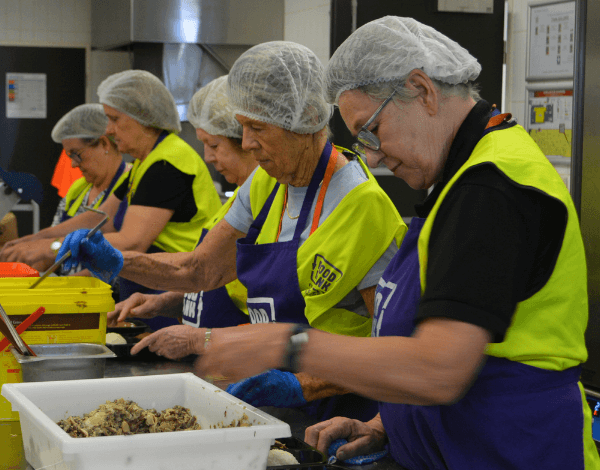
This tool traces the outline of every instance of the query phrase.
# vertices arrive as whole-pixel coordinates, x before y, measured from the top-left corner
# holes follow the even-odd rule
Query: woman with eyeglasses
[[[237,380],[275,368],[288,367],[378,401],[380,413],[368,422],[337,417],[307,428],[305,441],[343,461],[359,455],[372,460],[385,448],[398,464],[409,470],[520,469],[599,469],[600,460],[592,435],[592,417],[579,376],[587,355],[584,336],[588,315],[586,261],[577,212],[562,179],[525,130],[476,94],[473,84],[481,69],[477,60],[456,42],[411,18],[384,17],[358,28],[335,52],[328,63],[324,83],[326,101],[337,104],[342,117],[372,167],[382,164],[415,189],[431,189],[396,254],[376,286],[372,338],[356,338],[282,324],[257,325],[211,330],[195,369],[200,376],[219,373]],[[362,201],[362,210],[371,210],[370,202]]]
[[[54,127],[51,134],[52,138],[56,143],[60,143],[71,160],[71,165],[80,169],[83,175],[71,185],[65,197],[59,202],[52,224],[52,228],[86,211],[86,207],[98,208],[126,178],[132,165],[125,163],[116,145],[105,133],[108,121],[101,104],[85,104],[76,107],[60,119]],[[53,262],[64,237],[53,237],[47,228],[37,233],[19,238],[6,244],[0,254],[0,262],[22,262],[42,271],[48,268]],[[63,275],[72,274],[81,270],[81,266],[74,266],[69,270],[60,269],[57,273]]]
[[[395,207],[357,155],[336,147],[329,141],[327,125],[333,110],[322,96],[323,66],[313,52],[300,44],[278,41],[254,46],[239,57],[229,73],[227,94],[243,130],[242,148],[251,153],[259,166],[239,189],[236,199],[222,221],[209,231],[204,240],[192,253],[141,255],[124,251],[121,276],[156,288],[186,292],[215,289],[237,278],[248,290],[247,305],[251,330],[263,323],[296,324],[342,335],[367,336],[371,333],[374,292],[382,272],[397,250],[407,228]],[[327,382],[289,369],[285,371],[273,370],[231,386],[228,392],[256,406],[307,406],[311,413],[321,416],[343,413],[347,416],[373,417],[377,406]],[[211,329],[175,326],[146,337],[132,353],[144,347],[171,358],[201,353]],[[79,253],[77,260],[94,269],[111,269],[103,261],[114,250],[101,251],[103,241],[99,236],[87,241],[70,243]],[[343,395],[332,400],[316,401],[333,395]],[[173,341],[176,329],[179,340]]]
[[[119,151],[131,155],[135,160],[128,176],[99,208],[111,217],[102,229],[107,240],[116,247],[139,255],[143,253],[169,253],[193,251],[203,227],[222,205],[205,162],[195,150],[177,135],[181,127],[175,100],[163,83],[151,73],[140,70],[130,70],[109,76],[98,87],[99,100],[108,119],[105,134],[115,142]],[[64,236],[75,230],[68,240],[80,239],[103,218],[101,214],[86,212],[47,230],[54,236]],[[124,300],[135,292],[155,293],[159,292],[128,280],[119,278],[120,300]],[[153,330],[180,323],[176,318],[158,316],[144,321]],[[92,274],[110,283],[116,275],[92,270]],[[67,252],[71,246],[65,240],[56,256]],[[66,269],[77,264],[71,256],[63,263]],[[104,263],[120,263],[119,257],[104,257]]]

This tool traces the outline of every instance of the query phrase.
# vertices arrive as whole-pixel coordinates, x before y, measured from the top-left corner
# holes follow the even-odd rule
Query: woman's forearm
[[[445,404],[458,400],[469,387],[484,359],[485,346],[490,339],[488,332],[476,326],[457,321],[435,318],[424,323],[413,337],[356,338],[330,334],[311,329],[310,338],[301,356],[301,371],[325,379],[357,393],[379,401],[424,405]]]
[[[193,292],[213,290],[226,284],[236,279],[236,241],[245,234],[234,229],[223,219],[207,235],[202,243],[192,252],[170,253],[156,253],[150,254],[127,251],[123,253],[124,263],[120,276],[150,288],[178,292]]]

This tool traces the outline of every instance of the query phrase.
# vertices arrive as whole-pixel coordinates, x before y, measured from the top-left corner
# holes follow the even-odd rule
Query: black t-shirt
[[[197,211],[192,185],[195,176],[183,173],[167,161],[162,160],[154,163],[147,169],[137,187],[136,191],[131,200],[131,205],[136,205],[169,209],[174,210],[170,222],[188,222],[193,218]],[[126,197],[131,173],[113,193],[120,200]]]
[[[417,319],[421,320],[431,317],[444,317],[479,325],[492,333],[494,342],[502,342],[518,303],[530,297],[542,288],[552,273],[561,247],[567,221],[567,210],[562,202],[534,188],[521,186],[509,179],[494,165],[490,163],[468,169],[452,187],[441,204],[433,225],[429,245],[426,289],[421,301]],[[437,184],[424,203],[416,207],[419,217],[427,217],[444,186],[467,160],[483,133],[491,114],[491,107],[482,99],[473,109],[461,126],[452,144],[441,182]],[[503,123],[497,129],[511,127],[515,123]]]

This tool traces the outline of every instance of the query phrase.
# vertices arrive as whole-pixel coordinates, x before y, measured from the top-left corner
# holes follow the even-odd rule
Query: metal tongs
[[[0,317],[2,318],[2,322],[0,322],[0,330],[13,346],[21,355],[26,356],[37,356],[22,339],[19,334],[14,327],[8,316],[0,304]]]
[[[71,254],[71,250],[68,250],[65,254],[50,267],[38,280],[29,287],[29,289],[33,289],[38,285],[59,267]],[[105,216],[103,220],[99,223],[91,230],[88,233],[84,239],[88,239],[92,237],[108,220],[109,216],[104,212],[86,205],[85,209],[101,214]]]

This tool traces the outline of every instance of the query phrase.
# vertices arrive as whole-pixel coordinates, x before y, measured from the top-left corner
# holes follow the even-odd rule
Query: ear
[[[425,107],[427,113],[433,116],[438,113],[440,96],[439,91],[430,78],[421,69],[415,69],[410,72],[405,85],[405,87],[418,93],[418,97],[416,99],[421,105]]]
[[[111,144],[109,138],[105,135],[104,135],[99,138],[100,144],[103,150],[105,151],[109,151],[111,148]]]

